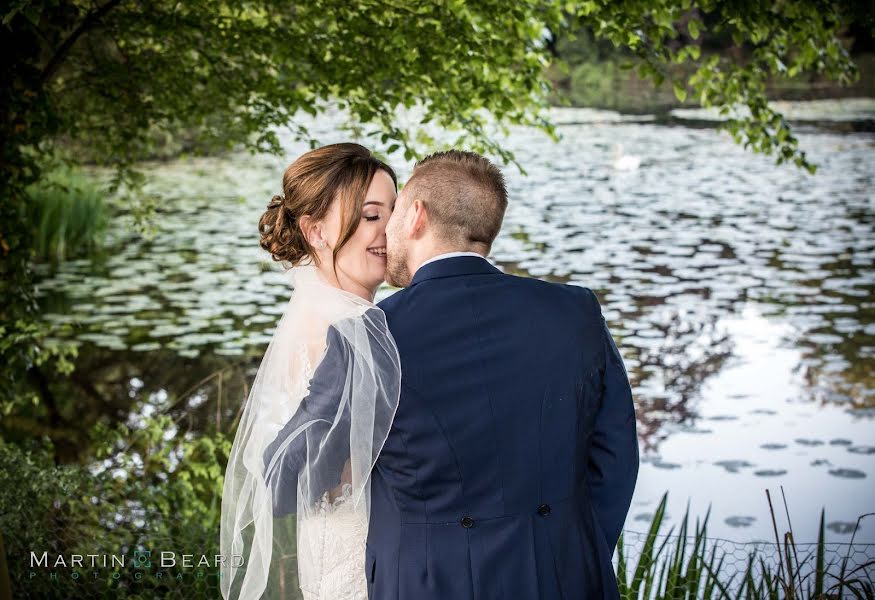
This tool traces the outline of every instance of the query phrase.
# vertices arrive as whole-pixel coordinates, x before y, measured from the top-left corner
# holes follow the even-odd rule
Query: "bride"
[[[306,600],[366,600],[365,553],[370,496],[369,475],[389,431],[397,407],[400,388],[400,363],[382,311],[373,304],[374,294],[385,275],[386,224],[396,199],[397,179],[392,169],[358,144],[345,143],[326,146],[301,155],[283,174],[283,195],[274,196],[260,220],[261,246],[286,265],[293,291],[259,367],[232,446],[224,482],[220,537],[222,596],[226,599],[297,598],[299,586]]]

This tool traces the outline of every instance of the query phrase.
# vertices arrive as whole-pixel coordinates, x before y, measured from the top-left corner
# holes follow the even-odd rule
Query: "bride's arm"
[[[308,393],[302,400],[294,415],[266,448],[263,458],[266,471],[265,477],[271,490],[274,515],[279,517],[296,512],[298,477],[307,462],[311,466],[319,460],[318,474],[321,481],[310,481],[309,501],[315,500],[326,490],[318,488],[328,485],[324,480],[326,475],[331,479],[335,471],[339,483],[343,463],[330,443],[325,447],[321,447],[331,427],[348,427],[348,410],[344,410],[342,415],[338,415],[347,373],[348,349],[337,329],[332,326],[328,329],[326,350],[310,381]],[[334,438],[342,440],[345,434],[339,430]]]

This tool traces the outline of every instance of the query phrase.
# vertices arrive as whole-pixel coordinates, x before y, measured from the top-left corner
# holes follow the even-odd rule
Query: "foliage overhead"
[[[785,120],[766,103],[764,78],[813,71],[843,82],[855,78],[855,68],[837,36],[847,24],[846,5],[822,0],[781,1],[774,3],[677,0],[574,1],[542,0],[497,1],[313,0],[307,2],[195,0],[9,0],[0,12],[2,62],[0,66],[0,267],[4,302],[0,309],[0,400],[24,396],[24,374],[46,361],[29,266],[34,252],[26,230],[28,189],[59,149],[73,150],[71,161],[91,160],[118,166],[116,184],[138,184],[135,161],[153,154],[159,140],[195,133],[197,150],[243,145],[255,151],[281,152],[277,131],[284,127],[309,140],[295,114],[316,114],[333,104],[345,110],[353,123],[367,124],[390,152],[400,148],[409,159],[435,144],[421,125],[456,132],[450,143],[514,160],[497,136],[510,124],[536,125],[555,135],[543,111],[551,92],[545,72],[553,57],[551,40],[584,27],[619,46],[628,47],[642,59],[642,71],[657,82],[670,76],[668,65],[686,61],[700,64],[687,80],[670,81],[681,100],[691,93],[702,103],[728,112],[740,102],[749,112],[726,123],[738,142],[812,170]],[[726,32],[751,58],[741,65],[719,55],[704,56],[697,41],[703,31]],[[413,107],[419,124],[399,125],[397,113]]]
[[[197,129],[204,140],[224,144],[245,143],[255,150],[280,151],[275,126],[295,126],[294,115],[299,110],[314,114],[334,100],[357,121],[378,124],[385,137],[404,143],[408,134],[394,126],[395,109],[424,103],[424,118],[442,127],[463,127],[461,145],[483,141],[486,110],[501,122],[533,122],[531,113],[548,91],[542,73],[546,60],[541,39],[544,26],[559,27],[563,15],[558,6],[536,0],[508,3],[487,0],[474,5],[459,1],[433,3],[354,1],[277,2],[151,1],[61,2],[48,0],[40,2],[18,2],[2,19],[33,52],[18,58],[23,68],[33,72],[22,88],[43,97],[47,107],[57,120],[57,132],[89,148],[89,155],[114,163],[129,163],[142,155],[154,132]],[[490,149],[505,154],[496,143]]]
[[[280,151],[275,127],[288,126],[304,137],[308,133],[293,119],[297,110],[315,114],[334,101],[357,122],[375,124],[384,142],[397,141],[410,158],[419,154],[410,130],[396,125],[397,109],[422,105],[422,121],[460,132],[454,143],[495,153],[509,161],[513,157],[489,135],[489,122],[549,125],[538,111],[546,105],[550,90],[543,69],[551,59],[547,37],[585,26],[601,38],[632,50],[644,60],[641,70],[659,83],[669,75],[667,65],[689,61],[700,66],[689,80],[671,81],[679,100],[692,93],[703,106],[746,106],[750,115],[729,125],[736,137],[760,152],[778,151],[778,160],[809,166],[783,118],[766,105],[764,79],[814,71],[847,83],[857,74],[837,35],[849,19],[839,3],[816,0],[770,3],[676,0],[559,2],[555,0],[409,2],[315,0],[297,3],[268,0],[237,2],[151,0],[146,2],[106,1],[17,0],[1,18],[15,42],[11,84],[24,97],[10,104],[14,128],[28,130],[25,141],[48,141],[61,136],[87,148],[89,156],[108,163],[128,165],[148,153],[157,134],[197,130],[200,144],[213,147],[243,143],[256,150]],[[738,65],[728,56],[702,56],[699,40],[703,31],[730,34],[736,45],[750,50],[750,61]],[[34,114],[52,123],[33,123]]]

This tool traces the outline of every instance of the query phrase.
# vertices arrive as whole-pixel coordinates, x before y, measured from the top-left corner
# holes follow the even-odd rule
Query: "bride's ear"
[[[318,250],[324,248],[326,244],[322,234],[322,228],[321,223],[315,220],[309,215],[304,215],[299,219],[299,223],[301,230],[311,247]]]

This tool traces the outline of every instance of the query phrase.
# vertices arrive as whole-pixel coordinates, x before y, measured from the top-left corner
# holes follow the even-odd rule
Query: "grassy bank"
[[[160,551],[210,556],[218,553],[218,527],[221,503],[222,477],[231,441],[223,434],[209,434],[194,438],[166,435],[176,431],[174,424],[161,416],[148,420],[137,430],[97,428],[92,432],[98,449],[90,466],[54,466],[47,451],[0,442],[0,470],[6,478],[0,492],[0,535],[5,543],[9,580],[14,598],[218,598],[218,573],[214,567],[159,569]],[[677,531],[661,532],[668,494],[664,495],[645,535],[625,530],[618,545],[617,580],[624,600],[684,598],[817,599],[849,597],[873,598],[872,561],[851,560],[851,553],[832,553],[824,541],[824,514],[820,518],[819,539],[810,553],[795,543],[790,532],[773,544],[739,544],[706,537],[707,518],[688,532],[688,509]],[[70,565],[34,568],[30,564],[30,551],[47,552],[51,562],[57,554],[124,555],[130,562],[120,567],[74,568]],[[859,545],[857,557],[867,548]]]

